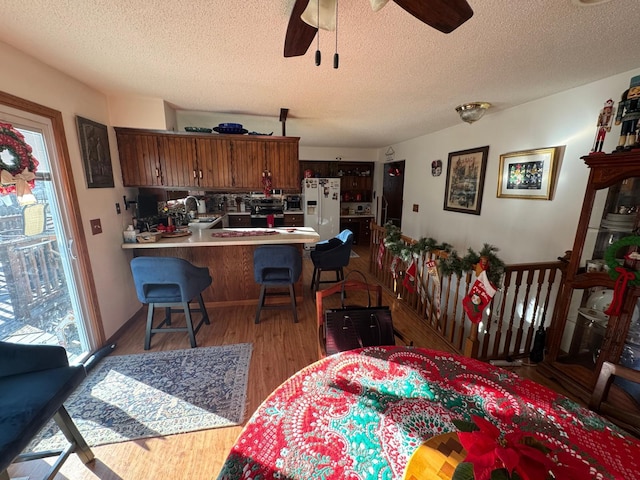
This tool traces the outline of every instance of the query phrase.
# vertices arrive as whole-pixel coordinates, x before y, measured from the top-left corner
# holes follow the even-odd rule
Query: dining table
[[[218,476],[219,480],[242,479],[405,479],[421,477],[407,474],[407,465],[420,447],[442,436],[456,437],[461,422],[468,424],[480,417],[498,428],[501,441],[514,433],[532,439],[565,463],[574,464],[587,474],[579,479],[638,479],[640,474],[640,441],[593,411],[546,387],[498,366],[452,353],[407,346],[364,347],[339,353],[324,358],[295,373],[268,396],[247,422],[230,452]],[[442,474],[438,478],[451,478]]]

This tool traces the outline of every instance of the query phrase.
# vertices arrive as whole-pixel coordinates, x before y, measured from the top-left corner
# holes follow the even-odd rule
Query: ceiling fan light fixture
[[[306,8],[300,17],[304,22],[313,27],[328,31],[334,31],[336,27],[336,18],[337,4],[336,0],[310,0]]]
[[[472,102],[457,106],[455,109],[458,113],[461,119],[465,122],[470,124],[480,119],[487,112],[485,111],[493,105],[487,102]]]

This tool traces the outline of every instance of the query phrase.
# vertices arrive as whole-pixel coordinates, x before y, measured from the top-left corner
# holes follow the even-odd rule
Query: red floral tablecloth
[[[483,416],[505,433],[518,429],[554,448],[562,449],[579,461],[589,463],[593,479],[640,479],[640,442],[589,410],[547,388],[500,368],[475,360],[447,353],[408,347],[370,347],[328,357],[298,372],[274,391],[252,416],[231,451],[219,475],[218,479],[386,479],[401,478],[410,456],[423,441],[435,435],[456,430],[451,420],[458,419],[471,420],[472,415]]]

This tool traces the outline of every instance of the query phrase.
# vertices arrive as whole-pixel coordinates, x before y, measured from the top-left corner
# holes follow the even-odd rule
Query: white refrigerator
[[[311,227],[320,235],[320,241],[327,240],[335,236],[339,233],[340,225],[340,178],[304,178],[302,184],[304,223],[305,227]]]

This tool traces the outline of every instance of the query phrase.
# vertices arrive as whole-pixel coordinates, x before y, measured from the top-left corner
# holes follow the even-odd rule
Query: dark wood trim
[[[74,248],[77,253],[77,264],[82,288],[86,295],[83,301],[85,303],[88,316],[86,320],[91,333],[89,339],[93,348],[97,348],[105,344],[105,335],[99,307],[97,300],[97,294],[85,234],[82,226],[81,215],[72,169],[62,114],[61,112],[39,104],[0,91],[0,104],[43,117],[51,121],[55,141],[56,161],[56,167],[60,173],[60,180],[62,184],[59,193],[62,198],[62,203],[67,213],[69,232],[74,241]]]

